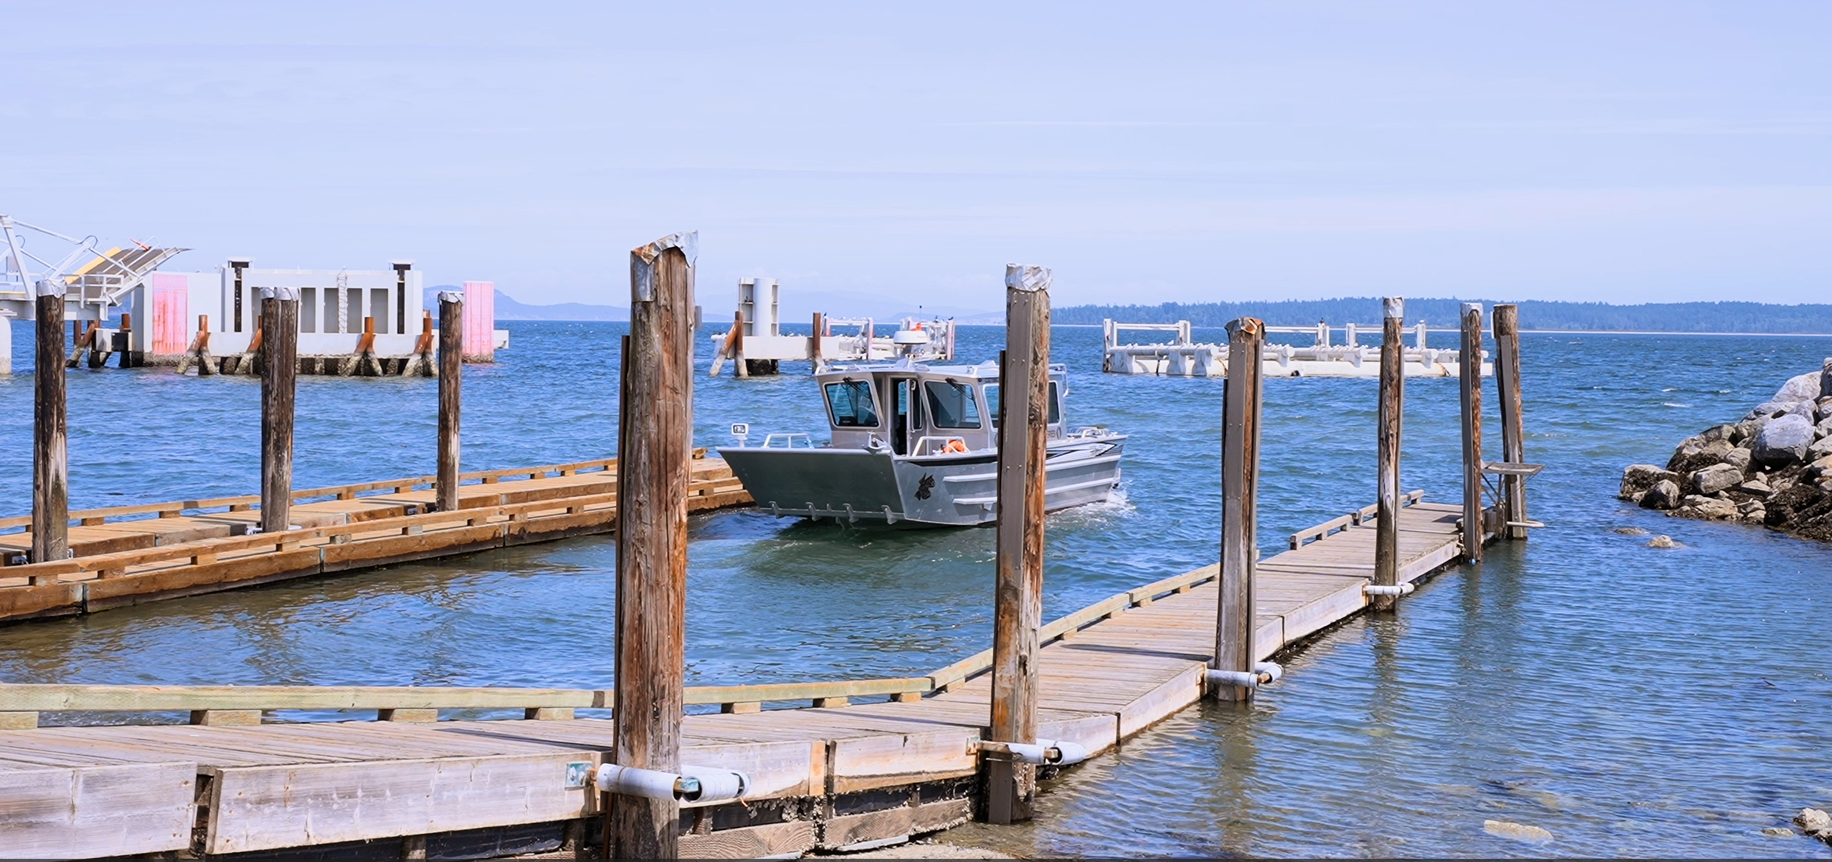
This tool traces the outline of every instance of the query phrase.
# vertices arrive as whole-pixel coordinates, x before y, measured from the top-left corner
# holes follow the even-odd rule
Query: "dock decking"
[[[361,852],[410,858],[459,858],[543,850],[588,841],[603,801],[597,791],[566,785],[570,765],[601,763],[612,746],[611,720],[573,717],[574,709],[609,706],[609,690],[209,688],[0,685],[0,727],[0,765],[0,857],[99,856],[178,850],[205,855],[367,845]],[[721,704],[721,713],[688,715],[682,726],[682,763],[745,771],[754,783],[743,803],[683,808],[681,852],[693,856],[767,856],[884,844],[958,824],[972,815],[990,704],[990,651],[919,678],[688,689],[688,704]],[[1215,637],[1217,567],[1210,566],[1112,597],[1047,625],[1042,632],[1039,737],[1074,741],[1100,753],[1201,698]],[[1291,537],[1292,549],[1258,563],[1256,657],[1264,658],[1365,608],[1376,534],[1365,509]],[[1419,502],[1416,491],[1400,516],[1401,583],[1426,576],[1461,558],[1461,507]],[[205,726],[36,727],[39,711],[189,709]],[[224,726],[211,719],[258,721],[262,709],[378,708],[389,721]],[[432,720],[440,706],[526,710],[527,720]],[[815,702],[813,707],[761,710],[762,703]]]
[[[457,512],[432,512],[433,476],[297,491],[289,515],[296,529],[283,534],[250,533],[259,523],[259,496],[197,500],[72,512],[69,536],[72,559],[0,567],[0,622],[80,613],[257,584],[614,531],[616,521],[616,459],[462,474]],[[687,500],[689,512],[735,505],[751,501],[722,459],[695,459]],[[29,532],[0,533],[0,558],[12,563],[32,548]],[[0,529],[30,528],[30,516],[0,519]]]

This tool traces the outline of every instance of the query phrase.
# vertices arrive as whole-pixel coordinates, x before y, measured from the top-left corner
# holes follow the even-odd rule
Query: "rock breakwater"
[[[1637,464],[1625,468],[1619,496],[1647,508],[1665,511],[1676,516],[1759,524],[1816,540],[1832,542],[1832,357],[1819,370],[1791,378],[1772,398],[1754,408],[1738,422],[1713,426],[1681,442],[1665,466]]]

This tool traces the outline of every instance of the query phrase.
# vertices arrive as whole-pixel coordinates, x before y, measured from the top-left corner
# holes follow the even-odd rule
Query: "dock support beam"
[[[1383,329],[1380,359],[1377,469],[1378,473],[1375,565],[1372,583],[1377,586],[1393,586],[1398,584],[1398,546],[1400,502],[1400,465],[1404,380],[1404,300],[1400,297],[1387,297],[1383,305]],[[1385,594],[1373,596],[1373,609],[1380,611],[1393,610],[1398,597]]]
[[[36,284],[34,454],[32,562],[63,560],[68,556],[68,481],[66,359],[64,349],[65,286],[61,278],[46,278]],[[0,319],[0,325],[9,325],[8,321]]]
[[[631,252],[631,324],[623,352],[618,461],[616,640],[614,720],[616,727],[613,761],[619,765],[666,772],[679,771],[680,727],[684,712],[684,635],[687,550],[687,497],[690,475],[692,340],[695,232],[665,237]],[[678,857],[679,801],[618,795],[611,797],[607,859],[658,859]]]
[[[1255,663],[1255,604],[1254,585],[1257,557],[1256,530],[1257,480],[1259,464],[1264,324],[1256,318],[1240,318],[1228,324],[1228,365],[1224,388],[1222,463],[1223,516],[1214,670],[1251,672]],[[1254,688],[1229,685],[1212,685],[1209,693],[1215,700],[1245,702],[1252,700]]]
[[[463,292],[443,291],[438,294],[440,304],[438,360],[438,433],[435,484],[435,511],[450,512],[459,510],[460,434],[463,319]]]
[[[299,295],[298,289],[265,287],[261,289],[262,410],[261,513],[260,528],[263,533],[285,533],[290,527],[290,510],[293,460]]]
[[[996,575],[990,732],[995,742],[1034,743],[1039,675],[1037,659],[1042,602],[1045,502],[1044,498],[1050,339],[1049,268],[1013,264],[1007,266],[1007,346],[1002,356],[1001,379],[1003,390],[997,472]],[[1007,824],[1031,819],[1036,782],[1034,765],[1015,761],[1009,753],[983,754],[986,765],[986,815],[988,823]]]
[[[1492,308],[1492,328],[1497,350],[1494,365],[1502,430],[1503,462],[1522,463],[1524,459],[1524,421],[1522,415],[1523,400],[1520,379],[1520,356],[1517,305],[1500,303]],[[1528,520],[1526,497],[1526,476],[1509,473],[1501,477],[1504,521],[1508,524],[1502,532],[1511,540],[1526,540],[1529,528],[1520,525]]]
[[[1460,388],[1463,482],[1463,542],[1466,561],[1478,562],[1482,559],[1484,530],[1481,381],[1482,307],[1479,303],[1466,303],[1462,306],[1461,321]]]

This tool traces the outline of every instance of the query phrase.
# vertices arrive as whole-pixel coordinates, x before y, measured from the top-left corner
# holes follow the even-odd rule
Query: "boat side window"
[[[988,383],[983,387],[987,402],[987,408],[992,420],[992,427],[997,428],[1000,423],[1000,384]],[[1062,420],[1060,389],[1057,382],[1051,381],[1049,385],[1049,414],[1048,425],[1060,424]]]
[[[926,386],[931,418],[934,426],[939,429],[976,429],[981,427],[978,405],[970,385],[949,381],[926,381]]]
[[[874,409],[870,381],[845,381],[826,384],[825,388],[832,424],[836,427],[876,427],[880,424],[878,416]]]

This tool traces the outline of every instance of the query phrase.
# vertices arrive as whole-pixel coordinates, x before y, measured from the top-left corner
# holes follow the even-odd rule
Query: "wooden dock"
[[[433,512],[435,477],[425,476],[292,492],[289,518],[295,529],[282,533],[260,533],[259,495],[107,508],[70,513],[70,559],[0,567],[0,621],[68,615],[271,582],[613,531],[616,523],[617,463],[614,458],[568,464],[462,474],[455,511]],[[696,511],[748,503],[750,499],[721,459],[695,458],[687,509]],[[0,562],[22,561],[32,548],[31,515],[1,519],[0,548]]]
[[[599,846],[606,796],[575,781],[612,749],[613,722],[574,713],[614,702],[609,690],[0,685],[0,738],[0,857],[88,857],[165,852],[210,856],[261,851],[348,853],[399,858],[467,858]],[[742,804],[685,805],[680,823],[682,855],[744,857],[875,846],[962,823],[975,812],[991,703],[990,650],[923,677],[686,689],[687,704],[718,704],[721,712],[689,715],[681,726],[683,764],[746,771],[753,784]],[[1039,737],[1080,743],[1097,755],[1201,698],[1216,636],[1216,565],[1122,593],[1041,627]],[[1258,563],[1255,657],[1266,658],[1368,607],[1376,534],[1371,507],[1292,536],[1291,549]],[[1399,582],[1420,579],[1464,557],[1460,506],[1424,503],[1414,491],[1399,514]],[[493,500],[472,507],[486,519],[473,528],[448,515],[419,523],[423,535],[483,529],[485,546],[542,517],[579,519],[554,501],[509,505]],[[193,725],[39,727],[40,713],[63,711],[190,711]],[[297,549],[323,571],[336,552],[328,539],[383,527],[396,536],[410,515],[392,514],[356,531],[315,533]],[[273,724],[297,709],[373,710],[382,721]],[[506,720],[435,720],[441,708],[514,710]]]

